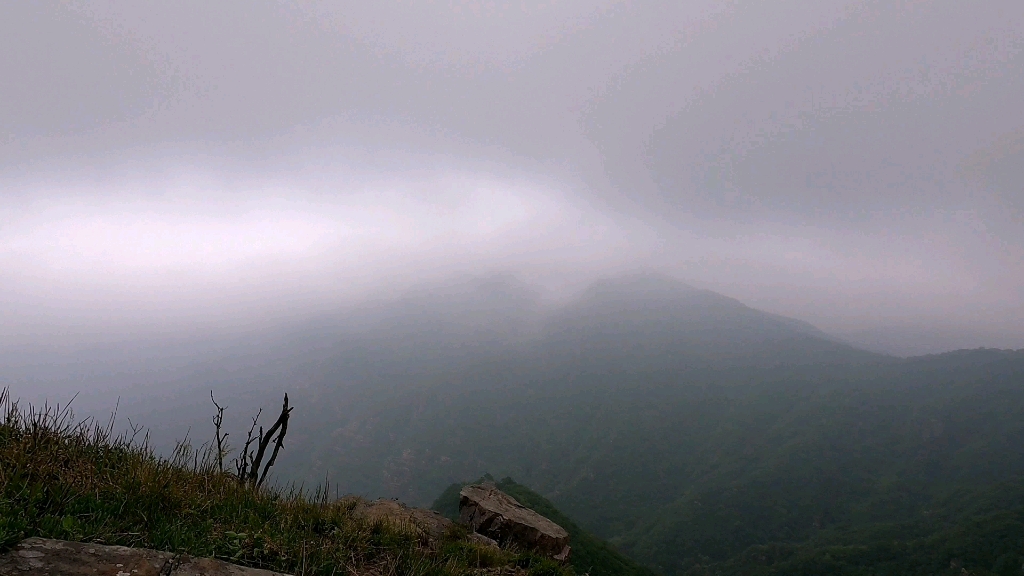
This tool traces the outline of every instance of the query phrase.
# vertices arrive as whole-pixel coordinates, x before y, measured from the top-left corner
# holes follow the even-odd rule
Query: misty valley
[[[0,3],[0,576],[1024,576],[1024,0],[644,0],[252,1],[11,0]]]
[[[1024,556],[1024,352],[981,348],[904,359],[865,351],[799,321],[750,308],[736,300],[656,274],[636,274],[599,279],[571,300],[552,305],[511,274],[470,278],[415,289],[391,299],[282,326],[274,333],[222,344],[218,352],[185,367],[147,369],[141,359],[133,378],[153,381],[151,398],[121,403],[120,414],[150,429],[152,444],[165,453],[187,433],[195,445],[212,439],[210,390],[226,408],[225,425],[237,446],[257,407],[273,410],[285,391],[294,410],[272,480],[282,486],[329,486],[333,498],[348,494],[392,498],[458,518],[458,488],[488,476],[525,504],[566,525],[581,547],[572,561],[577,574],[749,575],[818,574],[1020,574]],[[8,375],[15,395],[28,385],[12,370]],[[64,378],[102,378],[101,367],[89,373],[65,374]]]

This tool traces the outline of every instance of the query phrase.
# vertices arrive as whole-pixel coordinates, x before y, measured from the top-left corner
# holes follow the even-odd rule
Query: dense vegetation
[[[505,478],[495,483],[499,489],[510,495],[525,506],[550,519],[564,528],[569,533],[572,550],[570,561],[577,573],[593,576],[655,576],[654,572],[623,556],[607,543],[600,540],[581,528],[567,516],[558,510],[550,501],[533,491],[509,478]],[[453,483],[436,499],[431,508],[456,521],[459,516],[460,490],[469,483]],[[485,476],[472,483],[478,483],[488,480],[493,481],[493,477]]]
[[[648,373],[590,375],[569,385],[547,382],[467,392],[427,388],[368,412],[388,431],[390,444],[401,450],[392,460],[376,461],[409,494],[449,477],[476,478],[486,468],[527,481],[582,526],[634,558],[665,574],[954,574],[965,568],[979,575],[1020,573],[1024,528],[1024,353],[980,350],[863,367],[819,367],[681,372],[682,383]],[[369,456],[382,448],[365,429],[347,429],[367,444],[355,453]]]
[[[366,574],[461,575],[478,574],[480,568],[518,566],[537,576],[569,575],[569,571],[548,560],[521,553],[494,550],[466,541],[464,530],[453,529],[438,542],[426,543],[415,533],[383,521],[371,522],[353,514],[358,499],[330,500],[326,488],[313,495],[258,488],[218,471],[210,452],[196,451],[183,443],[171,461],[155,457],[143,443],[134,443],[130,435],[111,436],[112,428],[86,423],[75,424],[67,410],[21,411],[0,390],[0,528],[0,552],[8,550],[24,537],[35,536],[152,548],[224,559],[241,564],[296,574]]]

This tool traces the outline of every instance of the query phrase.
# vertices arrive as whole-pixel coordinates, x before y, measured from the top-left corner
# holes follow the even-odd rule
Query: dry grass
[[[151,548],[229,560],[241,564],[295,574],[350,575],[462,575],[521,570],[533,575],[570,575],[569,569],[528,554],[487,549],[466,540],[464,531],[452,530],[441,538],[428,540],[415,532],[380,520],[370,521],[353,513],[359,499],[333,500],[325,486],[313,494],[240,484],[233,475],[219,471],[214,450],[181,443],[170,460],[156,457],[139,431],[115,435],[113,419],[105,425],[91,420],[78,422],[66,407],[20,408],[4,389],[0,394],[0,551],[7,550],[23,538],[34,536]]]

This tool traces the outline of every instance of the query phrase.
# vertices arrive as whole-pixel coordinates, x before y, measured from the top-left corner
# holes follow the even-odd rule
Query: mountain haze
[[[234,431],[258,405],[272,406],[286,390],[297,408],[279,465],[281,481],[314,485],[326,480],[341,493],[394,497],[425,507],[450,484],[470,481],[486,473],[512,477],[537,491],[585,529],[662,574],[790,574],[933,570],[955,558],[980,568],[1002,562],[1024,521],[1015,519],[1024,462],[1015,446],[1024,441],[1024,357],[1021,352],[979,350],[903,359],[858,350],[800,321],[759,311],[730,298],[654,274],[634,274],[598,280],[567,301],[552,301],[511,275],[495,275],[430,285],[313,318],[300,318],[269,333],[241,337],[208,353],[202,363],[155,374],[169,382],[158,406],[135,402],[121,408],[154,429],[154,440],[178,438],[188,426],[199,439],[210,429],[209,388],[229,405],[227,420]],[[973,530],[993,546],[980,553],[954,544],[964,530]],[[909,548],[891,548],[893,536]]]
[[[605,576],[620,572],[666,576],[1024,576],[1024,1],[736,0],[374,1],[362,2],[32,0],[5,2],[0,15],[0,385],[37,415],[68,407],[171,458],[210,442],[221,425],[235,456],[287,396],[293,411],[270,483],[427,506],[447,489],[491,475],[591,536]],[[40,492],[15,486],[0,501],[0,545],[38,518],[45,533],[136,540],[137,525],[111,523],[42,483]],[[484,567],[456,546],[458,576],[513,567]],[[359,551],[314,525],[305,526],[339,546],[339,559]],[[39,496],[60,504],[42,517],[27,509]],[[374,573],[400,574],[416,554]],[[16,466],[0,467],[0,482],[22,477]],[[288,571],[308,540],[288,546]],[[537,564],[531,576],[573,570]],[[322,564],[317,576],[352,572]],[[189,528],[201,548],[216,540]],[[65,462],[40,458],[41,471]],[[174,538],[149,541],[173,550]]]
[[[871,357],[827,335],[808,323],[756,310],[736,300],[708,290],[699,290],[669,277],[649,274],[606,279],[594,283],[575,301],[556,311],[546,319],[542,348],[559,350],[563,347],[625,360],[641,358],[671,362],[699,362],[764,365],[866,359]]]
[[[535,387],[548,394],[607,389],[617,380],[625,387],[646,382],[687,380],[680,373],[708,369],[888,361],[885,357],[862,352],[833,339],[805,323],[752,309],[733,299],[687,285],[671,277],[655,274],[633,274],[600,280],[566,300],[553,300],[511,274],[494,274],[427,284],[395,294],[384,293],[353,306],[293,320],[259,332],[239,332],[229,338],[207,333],[179,342],[97,342],[72,354],[63,351],[66,365],[47,362],[48,348],[33,354],[23,352],[10,357],[8,375],[15,391],[29,397],[43,379],[97,392],[79,400],[103,414],[126,389],[145,390],[159,399],[159,410],[144,400],[121,399],[123,414],[144,413],[156,440],[170,447],[189,423],[194,430],[206,429],[209,388],[223,398],[233,398],[228,417],[245,421],[243,414],[287,391],[312,409],[309,426],[297,425],[294,435],[307,434],[315,442],[325,442],[323,429],[337,429],[337,423],[382,409],[381,419],[393,417],[385,406],[412,402],[416,394],[466,396],[476,390],[513,394],[523,386]],[[379,469],[350,476],[352,491],[369,494],[384,493]],[[306,481],[319,481],[332,467],[327,460],[322,466],[299,463]],[[412,500],[423,503],[437,492],[433,484]],[[397,434],[407,423],[398,422],[388,435]],[[354,480],[364,473],[372,474],[366,481]],[[370,461],[387,451],[374,450]]]

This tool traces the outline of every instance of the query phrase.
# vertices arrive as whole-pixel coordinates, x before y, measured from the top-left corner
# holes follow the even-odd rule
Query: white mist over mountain
[[[979,346],[1024,347],[1023,157],[1024,7],[998,1],[970,7],[951,1],[898,4],[870,2],[651,2],[365,4],[37,2],[9,7],[0,25],[0,343],[7,356],[109,343],[189,342],[249,333],[457,278],[510,272],[555,302],[565,302],[595,280],[640,270],[659,271],[766,311],[797,318],[862,346],[901,355]]]

